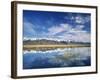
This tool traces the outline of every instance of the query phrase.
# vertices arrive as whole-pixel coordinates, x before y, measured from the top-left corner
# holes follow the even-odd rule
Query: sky
[[[65,41],[69,41],[86,42],[90,42],[91,34],[91,14],[87,13],[83,13],[67,12],[59,12],[43,11],[39,11],[27,10],[23,10],[23,39],[33,39],[31,40],[40,39],[47,39],[52,40]]]

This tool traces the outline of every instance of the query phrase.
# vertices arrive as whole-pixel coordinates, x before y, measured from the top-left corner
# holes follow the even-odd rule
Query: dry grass
[[[23,48],[25,50],[50,50],[58,48],[69,48],[82,47],[89,47],[91,46],[81,45],[76,44],[78,45],[74,44],[69,44],[71,45],[24,45]]]
[[[33,47],[41,47],[39,48],[44,47],[46,48],[47,46],[47,48],[50,47],[85,47],[85,45],[24,45],[24,47],[32,48]]]

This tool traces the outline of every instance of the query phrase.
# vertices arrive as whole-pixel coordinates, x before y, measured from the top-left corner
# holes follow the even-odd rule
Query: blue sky
[[[80,13],[62,12],[58,12],[42,11],[35,11],[27,10],[23,10],[23,35],[24,39],[49,39],[58,40],[73,41],[86,42],[90,42],[91,30],[91,14],[87,13]]]

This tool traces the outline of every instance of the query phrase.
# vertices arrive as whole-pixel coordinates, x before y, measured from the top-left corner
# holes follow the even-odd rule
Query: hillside
[[[35,40],[29,40],[23,41],[23,44],[26,45],[61,45],[74,44],[79,44],[83,45],[81,44],[90,45],[90,43],[77,42],[69,41],[71,42],[64,41],[60,41],[48,40],[44,39],[38,40],[39,39]]]

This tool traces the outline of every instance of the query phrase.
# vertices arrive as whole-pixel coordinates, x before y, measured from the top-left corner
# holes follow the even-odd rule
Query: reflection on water
[[[70,48],[58,49],[54,50],[42,51],[24,51],[23,58],[23,69],[29,69],[48,68],[63,67],[71,67],[90,66],[91,64],[91,52],[90,47],[83,47],[79,48]]]

